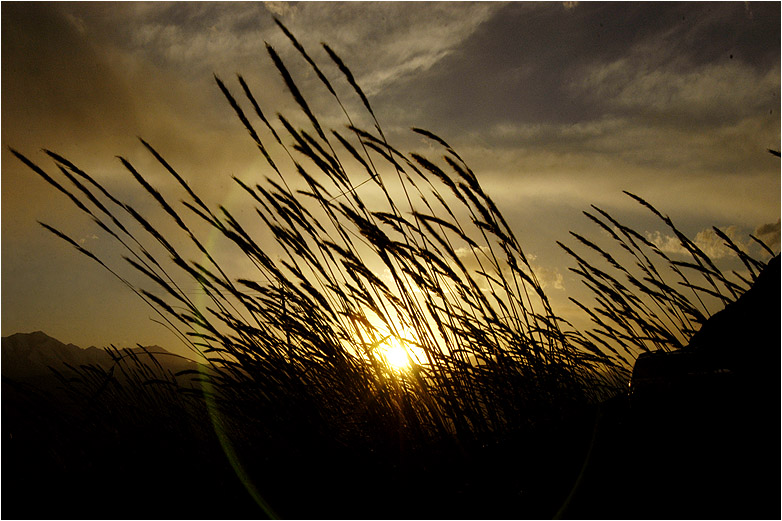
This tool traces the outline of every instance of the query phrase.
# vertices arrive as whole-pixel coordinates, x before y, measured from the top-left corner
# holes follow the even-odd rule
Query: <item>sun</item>
[[[382,355],[389,366],[392,370],[401,371],[407,371],[410,367],[410,361],[406,347],[405,342],[393,336],[389,336],[381,345]]]

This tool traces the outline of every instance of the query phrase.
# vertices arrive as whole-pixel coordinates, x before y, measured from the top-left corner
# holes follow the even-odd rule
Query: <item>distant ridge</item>
[[[95,347],[82,348],[73,344],[66,344],[40,331],[29,333],[18,333],[2,338],[0,350],[0,371],[3,377],[14,379],[38,378],[53,375],[50,366],[62,372],[68,372],[67,364],[77,368],[82,365],[99,365],[108,369],[114,362],[111,356],[106,350]],[[130,349],[139,359],[144,360],[147,356],[145,349],[165,368],[175,373],[182,370],[195,368],[195,362],[179,355],[174,354],[156,345],[143,348],[135,347]]]

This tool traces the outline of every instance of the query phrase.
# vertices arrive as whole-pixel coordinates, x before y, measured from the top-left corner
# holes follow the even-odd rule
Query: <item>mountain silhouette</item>
[[[108,351],[95,347],[82,348],[73,344],[66,344],[40,331],[30,333],[18,333],[2,338],[0,368],[3,377],[21,381],[45,378],[54,374],[52,368],[65,375],[74,371],[68,367],[75,368],[86,365],[97,365],[109,370],[115,362]],[[197,368],[195,362],[179,355],[174,354],[159,346],[137,347],[119,350],[119,354],[124,358],[137,358],[141,361],[156,367],[150,358],[151,354],[164,370],[174,373],[184,370]]]

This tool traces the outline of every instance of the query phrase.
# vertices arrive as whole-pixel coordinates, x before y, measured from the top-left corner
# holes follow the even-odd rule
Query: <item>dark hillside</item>
[[[623,395],[602,404],[589,462],[564,516],[571,518],[611,518],[778,519],[780,515],[780,344],[780,256],[775,256],[749,291],[709,319],[681,352],[654,353],[655,365],[644,378],[650,383],[637,390],[631,401]]]

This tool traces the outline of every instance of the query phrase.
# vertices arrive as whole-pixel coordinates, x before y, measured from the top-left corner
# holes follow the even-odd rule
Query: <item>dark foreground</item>
[[[699,378],[671,377],[664,366],[654,386],[637,389],[632,398],[623,393],[597,407],[554,412],[524,436],[457,444],[416,444],[406,438],[346,446],[308,431],[307,422],[292,418],[285,434],[273,440],[252,435],[252,425],[243,440],[232,440],[227,453],[207,414],[180,417],[154,404],[127,402],[122,410],[91,409],[90,400],[68,400],[52,381],[13,382],[4,378],[2,393],[2,518],[221,519],[264,518],[271,514],[284,518],[645,518],[778,519],[780,515],[780,357],[779,261],[777,257],[760,283],[737,303],[710,321],[691,343],[689,356],[715,371]],[[264,510],[247,492],[249,484],[270,510]]]

